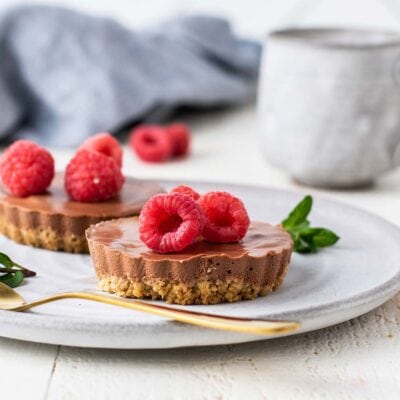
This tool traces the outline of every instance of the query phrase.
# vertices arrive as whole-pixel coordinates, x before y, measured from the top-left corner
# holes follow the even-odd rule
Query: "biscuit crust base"
[[[5,221],[4,217],[0,217],[0,232],[5,236],[13,240],[18,243],[46,249],[54,251],[63,251],[71,253],[89,253],[88,244],[85,235],[77,235],[70,232],[61,234],[48,227],[42,227],[34,229],[32,228],[26,228],[18,227]]]
[[[199,304],[207,305],[228,302],[234,302],[242,300],[250,300],[260,296],[265,296],[277,289],[281,284],[287,272],[288,267],[287,264],[280,276],[271,284],[259,286],[245,281],[243,279],[233,278],[224,281],[206,277],[192,283],[174,282],[158,279],[146,279],[142,281],[135,282],[128,279],[114,276],[99,276],[99,289],[122,297],[137,298],[146,298],[156,300],[163,300],[170,304],[173,303],[182,305]]]

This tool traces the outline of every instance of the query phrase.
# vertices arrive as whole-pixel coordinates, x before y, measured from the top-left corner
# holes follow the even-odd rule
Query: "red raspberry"
[[[71,160],[66,168],[65,177],[65,188],[71,199],[82,202],[91,202],[104,201],[112,198],[116,196],[122,187],[124,180],[119,166],[114,159],[94,150],[83,149],[78,151],[76,155]]]
[[[26,140],[18,140],[6,149],[2,155],[0,161],[0,174],[3,184],[10,193],[19,197],[25,197],[29,195],[44,193],[49,186],[54,176],[55,171],[54,160],[49,151],[30,141]]]
[[[160,253],[177,252],[182,250],[194,242],[200,233],[203,226],[203,216],[199,205],[192,199],[188,196],[178,193],[170,193],[168,194],[157,194],[150,198],[144,206],[140,214],[139,221],[139,227],[140,239],[150,248],[155,251]]]
[[[200,194],[190,187],[185,185],[181,185],[174,188],[169,192],[174,193],[179,193],[187,195],[196,201],[200,198]]]
[[[216,242],[227,243],[240,241],[245,235],[248,229],[250,222],[247,212],[244,205],[241,200],[226,192],[210,192],[200,197],[198,202],[203,212],[205,220],[202,234],[205,240],[212,242]]]
[[[180,123],[176,123],[170,125],[166,127],[166,130],[171,139],[173,145],[172,156],[181,156],[185,155],[189,152],[189,148],[191,139],[190,129],[184,124]]]
[[[143,161],[154,162],[160,162],[165,161],[171,156],[172,150],[172,143],[169,136],[163,128],[153,125],[143,125],[133,130],[129,142],[130,146]]]
[[[122,164],[122,160],[123,152],[122,148],[120,144],[111,134],[105,132],[103,133],[99,133],[89,138],[82,144],[78,150],[83,149],[91,149],[99,152],[114,159],[121,168]]]

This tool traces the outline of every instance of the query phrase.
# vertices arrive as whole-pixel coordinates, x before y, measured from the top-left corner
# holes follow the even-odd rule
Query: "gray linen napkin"
[[[207,107],[222,105],[239,104],[254,96],[261,48],[257,43],[236,39],[231,32],[229,25],[225,20],[212,17],[199,16],[183,17],[167,21],[147,30],[137,31],[130,30],[111,19],[90,16],[63,8],[40,6],[23,6],[6,11],[0,18],[0,137],[24,137],[33,139],[45,145],[60,146],[75,146],[91,134],[106,130],[115,131],[132,122],[166,114],[180,106]]]

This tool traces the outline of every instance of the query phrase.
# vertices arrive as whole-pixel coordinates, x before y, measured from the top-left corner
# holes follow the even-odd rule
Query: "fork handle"
[[[137,300],[129,300],[124,298],[120,298],[104,294],[84,292],[67,292],[43,298],[17,307],[12,310],[17,311],[24,311],[51,302],[66,299],[83,299],[113,305],[157,315],[175,320],[180,322],[203,327],[236,332],[252,334],[271,335],[285,334],[293,332],[299,329],[301,323],[294,321],[285,321],[231,317],[219,315],[189,311],[163,305],[155,304]]]

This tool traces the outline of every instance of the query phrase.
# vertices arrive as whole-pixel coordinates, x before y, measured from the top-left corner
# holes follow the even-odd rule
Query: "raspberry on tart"
[[[141,160],[149,162],[160,162],[168,160],[172,153],[172,142],[164,129],[155,125],[142,125],[132,130],[129,141],[130,146],[136,153]]]
[[[185,185],[180,185],[178,186],[173,188],[170,192],[173,193],[179,193],[187,195],[196,201],[200,198],[200,194],[190,187]]]
[[[123,184],[124,180],[120,167],[114,159],[100,152],[88,149],[80,149],[72,159],[66,168],[65,177],[65,189],[71,199],[82,202],[96,202],[105,201],[117,196]]]
[[[198,201],[204,216],[204,227],[202,233],[204,239],[211,242],[222,243],[238,242],[246,235],[250,222],[247,212],[241,200],[227,192],[215,191],[217,192],[209,192],[202,196]]]
[[[186,195],[179,193],[170,193],[168,194],[158,194],[152,197],[144,206],[140,214],[139,221],[139,225],[140,239],[151,249],[157,252],[162,253],[178,252],[184,249],[193,243],[200,233],[203,226],[203,217],[199,205],[193,199]]]
[[[2,183],[9,193],[18,197],[25,197],[34,194],[44,193],[50,185],[55,173],[54,160],[51,154],[44,148],[28,140],[18,140],[5,150],[0,159],[0,175]]]
[[[122,146],[120,144],[112,135],[106,132],[102,132],[95,135],[87,139],[78,149],[85,149],[94,150],[99,152],[114,159],[117,163],[120,168],[122,166],[123,152]]]

